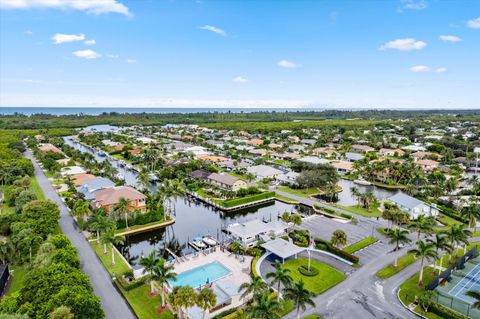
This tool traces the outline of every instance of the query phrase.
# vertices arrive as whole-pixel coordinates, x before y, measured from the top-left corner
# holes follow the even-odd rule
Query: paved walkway
[[[59,223],[62,231],[70,240],[77,249],[79,257],[81,261],[81,269],[91,280],[95,294],[100,298],[103,310],[107,319],[127,319],[136,318],[123,298],[113,285],[110,277],[76,224],[73,218],[69,213],[69,210],[58,195],[32,155],[30,151],[26,151],[25,155],[32,160],[35,168],[35,176],[47,199],[56,203],[59,207],[61,213]]]

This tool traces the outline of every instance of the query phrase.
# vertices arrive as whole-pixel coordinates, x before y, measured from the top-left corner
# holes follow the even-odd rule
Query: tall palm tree
[[[334,232],[332,235],[331,242],[333,246],[343,246],[347,244],[347,234],[342,230],[338,229],[334,231]]]
[[[265,293],[254,296],[254,301],[251,306],[247,310],[247,318],[252,319],[277,319],[281,317],[280,313],[281,307],[277,300],[272,300],[268,292],[263,292]]]
[[[470,297],[474,298],[476,301],[470,306],[473,308],[480,309],[480,291],[467,291],[465,294]]]
[[[254,276],[251,281],[252,282],[246,282],[242,284],[239,288],[239,292],[244,292],[241,296],[242,299],[246,298],[248,295],[253,294],[253,296],[260,295],[264,293],[264,292],[268,290],[268,287],[261,277],[257,276]]]
[[[429,216],[430,217],[425,217],[425,215],[419,215],[417,219],[411,222],[409,226],[410,229],[417,232],[417,241],[420,237],[421,233],[427,234],[431,234],[433,232],[433,228],[435,225],[435,221],[433,217]]]
[[[410,242],[411,241],[407,236],[409,232],[400,228],[394,228],[396,229],[391,230],[386,233],[387,236],[390,240],[390,244],[395,244],[395,251],[399,250],[400,244],[405,244]],[[394,263],[394,267],[398,267],[398,255],[396,255]]]
[[[297,309],[297,319],[300,319],[300,310],[305,311],[307,306],[315,307],[315,303],[313,299],[315,295],[304,287],[304,283],[302,279],[300,281],[294,284],[294,286],[285,289],[285,298],[289,299],[293,301],[294,305]]]
[[[474,228],[474,232],[476,229],[477,220],[480,219],[480,206],[477,204],[472,203],[471,205],[463,207],[462,212],[463,216],[468,220],[468,223],[470,228]]]
[[[446,235],[452,248],[455,247],[456,249],[456,255],[458,255],[458,253],[459,245],[463,243],[463,244],[468,245],[468,239],[470,235],[471,237],[471,231],[466,228],[466,225],[462,224],[454,224],[446,231],[445,232]],[[453,258],[454,257],[452,253],[451,258]]]
[[[142,274],[149,274],[150,281],[150,285],[151,291],[150,289],[151,294],[153,294],[155,289],[154,288],[154,281],[151,274],[152,274],[154,267],[159,263],[159,259],[156,257],[156,253],[154,250],[146,257],[142,257],[139,262],[140,265],[144,267]]]
[[[275,262],[275,271],[266,274],[266,278],[271,280],[271,284],[273,285],[277,284],[277,301],[279,301],[281,292],[280,290],[282,284],[285,287],[289,287],[293,284],[293,280],[290,274],[290,269],[284,268],[283,268],[281,263],[277,259]]]
[[[361,194],[358,188],[359,187],[353,186],[351,188],[350,186],[350,191],[355,204],[357,205],[357,201],[360,197]]]
[[[5,264],[6,264],[10,257],[13,252],[14,248],[12,242],[8,240],[0,240],[0,259],[4,265]]]
[[[169,280],[175,281],[177,275],[174,271],[173,265],[167,264],[165,259],[161,258],[154,266],[151,271],[151,276],[152,280],[156,281],[160,284],[162,291],[161,290],[162,303],[162,307],[166,306],[165,305],[165,287]]]
[[[87,202],[81,199],[78,199],[75,203],[72,210],[72,215],[73,215],[83,221],[85,217],[86,216],[87,216],[91,213],[90,208]]]
[[[432,244],[435,249],[437,253],[437,260],[435,261],[438,261],[438,256],[440,256],[438,269],[439,275],[441,272],[443,261],[443,255],[444,254],[440,255],[440,251],[445,250],[443,251],[448,251],[447,252],[452,250],[452,248],[448,242],[447,236],[445,234],[441,233],[437,233],[433,239],[431,238],[427,239],[427,242]],[[435,265],[436,267],[436,262]]]
[[[178,197],[184,196],[186,187],[184,183],[180,181],[175,179],[176,180],[171,181],[170,185],[171,195],[173,199],[172,205],[173,209],[173,212],[176,213],[176,206],[175,204]]]
[[[128,215],[130,208],[130,204],[128,200],[125,198],[123,197],[118,200],[118,202],[114,205],[113,210],[114,212],[117,217],[118,218],[123,215],[125,219],[126,229],[128,229]]]
[[[140,188],[145,190],[150,184],[150,179],[148,171],[144,169],[142,169],[137,178],[137,183],[140,187]]]
[[[98,212],[91,215],[88,222],[89,226],[89,229],[96,232],[97,234],[97,240],[99,244],[100,242],[100,233],[102,233],[109,229],[109,228],[113,228],[115,226],[115,222]],[[106,253],[106,250],[103,252]]]
[[[116,229],[112,228],[104,232],[101,236],[101,241],[104,245],[105,248],[109,243],[111,246],[112,265],[115,265],[115,260],[114,245],[124,243],[125,239],[125,236],[118,236],[115,234],[115,230]]]
[[[201,308],[203,310],[202,319],[205,319],[206,313],[215,306],[217,301],[217,297],[213,290],[210,288],[204,288],[197,294],[196,298],[196,302],[197,306]]]
[[[195,305],[196,299],[196,295],[194,289],[190,286],[180,286],[176,293],[177,294],[176,298],[181,301],[180,302],[180,307],[181,309],[185,308],[186,318],[190,317],[189,316],[189,308],[193,307]]]
[[[424,265],[425,259],[429,260],[438,258],[438,256],[434,246],[432,243],[427,243],[421,240],[417,241],[417,248],[408,251],[411,253],[417,258],[421,258],[421,265],[419,279],[418,284],[420,285],[422,284],[423,276]]]

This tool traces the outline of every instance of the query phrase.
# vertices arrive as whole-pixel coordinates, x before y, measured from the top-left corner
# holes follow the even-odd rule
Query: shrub
[[[128,283],[121,279],[117,278],[115,281],[115,283],[119,285],[120,287],[126,291],[129,291],[139,287],[145,284],[146,277],[142,277],[142,278],[133,281],[129,283]]]
[[[305,276],[312,277],[318,275],[319,273],[318,269],[315,268],[311,266],[309,271],[307,267],[308,266],[303,266],[303,265],[299,267],[298,266],[298,270],[301,274]]]
[[[347,260],[353,263],[357,263],[359,262],[359,258],[338,248],[335,247],[329,242],[319,238],[315,238],[314,240],[316,244],[317,249],[319,249],[327,251]]]
[[[431,312],[437,315],[442,318],[447,319],[468,319],[469,317],[442,305],[438,303],[433,302],[429,307],[429,312]]]

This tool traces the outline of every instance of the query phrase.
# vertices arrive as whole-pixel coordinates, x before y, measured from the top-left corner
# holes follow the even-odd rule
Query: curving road
[[[35,169],[35,176],[47,199],[56,203],[60,209],[60,217],[59,224],[63,233],[69,238],[72,243],[77,249],[79,257],[81,261],[81,269],[90,279],[93,286],[94,293],[100,298],[103,310],[107,319],[131,319],[136,318],[124,299],[114,286],[108,273],[103,266],[90,246],[88,242],[78,228],[73,218],[69,213],[69,210],[60,198],[43,172],[29,150],[27,150],[25,156],[33,161]]]
[[[394,246],[389,244],[383,236],[377,236],[381,237],[379,242],[355,253],[360,259],[362,266],[349,275],[347,279],[314,299],[317,307],[308,309],[301,315],[316,314],[321,315],[325,318],[346,319],[366,319],[377,318],[381,319],[418,318],[418,316],[412,313],[401,304],[397,297],[397,289],[402,283],[419,271],[418,261],[411,265],[394,276],[386,280],[381,280],[376,277],[376,272],[394,261],[395,256],[401,256],[406,253],[407,247],[393,253]],[[355,215],[359,221],[356,226],[361,234],[371,234],[373,229],[386,226],[386,221],[378,220]],[[280,194],[308,205],[316,204],[323,207],[327,207],[341,212],[345,211],[314,199],[301,197],[276,190]],[[290,319],[296,318],[296,312],[294,311],[283,317]],[[321,232],[325,231],[313,223],[315,229]]]

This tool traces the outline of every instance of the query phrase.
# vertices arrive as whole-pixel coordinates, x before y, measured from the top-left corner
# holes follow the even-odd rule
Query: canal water
[[[338,185],[342,187],[342,192],[338,193],[338,201],[335,203],[345,206],[349,206],[356,205],[357,203],[352,195],[350,188],[354,187],[358,188],[359,192],[364,193],[371,190],[379,200],[385,199],[392,196],[398,192],[398,190],[394,190],[382,188],[372,185],[368,186],[356,184],[352,181],[347,179],[340,179]]]

